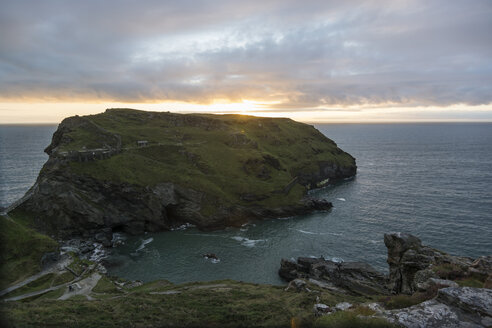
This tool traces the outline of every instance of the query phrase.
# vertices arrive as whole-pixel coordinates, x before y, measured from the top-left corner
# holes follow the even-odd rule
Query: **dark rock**
[[[452,256],[427,246],[422,245],[420,239],[412,235],[403,233],[392,233],[383,235],[385,244],[388,249],[389,279],[388,288],[394,293],[412,294],[419,289],[423,288],[422,284],[430,278],[454,279],[466,276],[469,269],[473,261],[468,258]],[[448,272],[446,276],[439,276],[439,271],[432,268],[444,265],[455,268],[455,271]],[[487,269],[486,260],[476,262],[477,270],[485,274]]]
[[[314,306],[313,311],[315,316],[322,316],[332,312],[332,310],[328,305],[320,303],[315,303]]]
[[[387,294],[385,286],[386,282],[386,277],[367,264],[358,262],[350,262],[340,263],[327,260],[320,258],[300,258],[295,262],[282,259],[279,274],[282,278],[288,281],[298,278],[311,278],[326,283],[330,286],[341,288],[351,294],[360,295]]]
[[[110,228],[103,228],[105,229],[101,229],[101,231],[95,234],[94,238],[97,242],[101,243],[104,247],[111,247],[112,245],[112,229]]]
[[[415,274],[420,270],[424,269],[432,263],[432,259],[424,254],[421,254],[419,251],[422,247],[420,239],[412,235],[404,233],[392,233],[384,235],[384,241],[388,251],[387,263],[389,264],[389,289],[396,293],[401,293],[412,294],[415,290],[413,283]]]
[[[86,254],[92,252],[95,248],[95,246],[91,243],[83,243],[85,244],[81,244],[78,249],[81,254]]]
[[[44,254],[41,259],[41,267],[44,269],[52,265],[58,261],[60,260],[60,253],[58,252],[50,252]]]
[[[299,266],[296,262],[291,260],[281,259],[281,265],[279,270],[278,273],[280,277],[287,281],[289,281],[293,280],[297,278],[301,278],[308,277],[306,276],[308,275],[304,276],[299,272],[303,267]]]
[[[206,253],[208,254],[204,254],[203,257],[207,259],[218,260],[219,260],[219,259],[216,254],[212,253]]]

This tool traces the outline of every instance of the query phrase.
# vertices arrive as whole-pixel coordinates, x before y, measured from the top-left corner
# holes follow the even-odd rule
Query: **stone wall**
[[[107,159],[119,153],[121,150],[113,149],[90,149],[86,150],[74,151],[63,152],[56,154],[60,157],[62,157],[71,161],[82,162],[86,162],[98,160]]]

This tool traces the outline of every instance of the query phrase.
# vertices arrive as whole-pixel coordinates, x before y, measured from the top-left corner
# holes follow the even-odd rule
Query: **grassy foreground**
[[[45,253],[57,250],[58,244],[52,239],[45,235],[39,233],[17,220],[14,220],[6,216],[0,216],[0,286],[0,290],[18,281],[20,281],[40,271],[41,258]]]
[[[317,296],[322,303],[333,305],[343,301],[358,303],[368,299],[329,293],[312,286],[314,293],[285,291],[283,287],[245,283],[227,280],[202,283],[192,283],[180,285],[173,285],[164,281],[160,281],[129,289],[118,288],[109,279],[101,280],[90,295],[96,299],[89,301],[79,297],[63,301],[51,299],[60,295],[55,293],[36,299],[32,299],[25,302],[7,302],[2,309],[2,315],[6,322],[15,327],[148,327],[323,327],[392,327],[385,321],[380,319],[359,317],[358,314],[371,315],[359,307],[320,318],[314,316],[313,309]]]

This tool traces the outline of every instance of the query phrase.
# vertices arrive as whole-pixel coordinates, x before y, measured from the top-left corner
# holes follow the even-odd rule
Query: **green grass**
[[[470,277],[468,278],[464,278],[455,280],[458,285],[462,287],[471,287],[484,288],[484,281],[481,280],[476,278]]]
[[[73,260],[68,267],[69,268],[78,276],[82,275],[89,267],[89,266],[93,264],[94,263],[86,259],[82,259],[72,253],[70,253],[71,256]]]
[[[163,182],[174,182],[186,187],[206,192],[211,202],[249,205],[241,196],[247,194],[252,194],[263,197],[254,203],[272,208],[295,203],[302,198],[306,191],[305,187],[298,185],[287,195],[277,192],[285,186],[300,172],[318,172],[320,163],[328,162],[343,166],[353,166],[354,162],[351,156],[338,149],[335,144],[311,126],[286,119],[259,118],[239,115],[185,115],[166,113],[147,112],[125,109],[113,109],[101,114],[84,117],[97,126],[121,136],[123,152],[109,159],[85,163],[71,163],[70,168],[76,173],[90,176],[103,181],[112,181],[144,186],[151,186]],[[80,149],[82,144],[87,146],[93,142],[94,134],[82,131],[88,126],[92,129],[92,125],[86,124],[69,133],[72,141],[62,147],[69,149]],[[149,140],[149,147],[136,148],[136,140]],[[213,214],[213,208],[205,209],[206,214]]]
[[[12,219],[2,216],[0,218],[0,242],[1,246],[0,261],[0,288],[3,289],[14,283],[22,280],[36,273],[41,270],[40,264],[42,256],[46,253],[55,251],[58,247],[57,243],[47,236],[38,233],[32,229],[25,226],[23,223],[17,222],[15,215]]]
[[[100,293],[121,293],[121,291],[116,288],[116,286],[112,280],[105,276],[103,276],[98,282],[96,286],[92,289],[93,292]]]
[[[399,309],[409,307],[423,302],[429,300],[433,298],[437,295],[438,290],[442,286],[435,285],[422,292],[416,292],[411,295],[400,294],[396,295],[382,297],[378,299],[386,309]]]
[[[228,280],[173,285],[165,281],[158,281],[128,290],[127,294],[114,295],[111,290],[112,281],[105,276],[96,287],[97,293],[92,295],[97,300],[89,301],[82,298],[63,301],[48,300],[48,294],[30,302],[9,302],[4,305],[4,317],[15,326],[30,327],[38,326],[103,327],[228,327],[290,327],[293,321],[297,327],[312,327],[316,319],[313,313],[313,305],[316,301],[316,295],[323,301],[333,305],[343,301],[367,301],[367,299],[353,297],[340,294],[332,294],[320,289],[313,293],[284,291],[285,287],[244,283]],[[150,294],[167,290],[179,291],[179,294]],[[51,296],[56,299],[61,295],[52,291]],[[360,314],[366,314],[366,310],[359,310]],[[107,297],[112,294],[117,297]],[[98,294],[104,292],[109,294]]]
[[[49,288],[52,286],[53,280],[55,278],[55,274],[54,273],[50,273],[50,274],[45,275],[34,281],[3,296],[7,298],[13,297],[29,293],[38,291]]]
[[[67,283],[75,279],[74,275],[72,273],[68,272],[64,272],[55,276],[52,282],[52,286],[57,286],[62,284]]]
[[[445,263],[444,264],[436,265],[431,267],[432,270],[442,279],[453,280],[464,277],[466,274],[466,269],[459,266],[455,264]]]
[[[29,293],[38,291],[52,287],[58,286],[71,281],[75,278],[72,273],[68,272],[64,272],[59,274],[55,273],[46,274],[36,280],[29,283],[24,286],[17,289],[5,295],[4,294],[4,298],[8,298],[18,296]]]

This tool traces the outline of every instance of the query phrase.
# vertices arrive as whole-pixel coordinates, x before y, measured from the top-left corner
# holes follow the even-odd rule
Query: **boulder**
[[[54,264],[58,261],[60,260],[60,253],[58,252],[50,252],[44,254],[41,259],[41,267],[44,269]]]
[[[105,228],[100,231],[101,232],[96,233],[94,237],[95,241],[100,243],[105,247],[111,247],[112,245],[112,229],[110,228]]]
[[[290,282],[288,285],[285,290],[286,291],[292,290],[298,292],[305,290],[306,290],[306,285],[307,285],[306,281],[305,281],[301,279],[295,279],[291,281]]]
[[[320,316],[325,315],[331,312],[331,310],[329,306],[325,304],[320,303],[316,303],[315,305],[314,303],[314,307],[313,311],[315,316]]]

